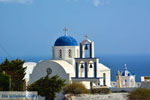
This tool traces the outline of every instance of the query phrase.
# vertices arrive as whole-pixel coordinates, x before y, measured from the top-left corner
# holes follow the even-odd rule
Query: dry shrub
[[[129,94],[129,96],[128,94],[129,100],[150,100],[150,89],[146,89],[140,88],[138,89],[137,89]]]
[[[93,88],[91,92],[91,93],[96,94],[96,93],[101,94],[107,94],[111,93],[111,90],[108,88]]]
[[[68,84],[66,85],[63,90],[64,94],[75,94],[73,95],[80,94],[85,94],[89,93],[89,91],[82,83],[74,82],[76,83]]]

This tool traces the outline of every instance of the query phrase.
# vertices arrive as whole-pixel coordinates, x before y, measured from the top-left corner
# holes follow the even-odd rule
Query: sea
[[[141,76],[150,76],[150,55],[101,55],[96,57],[100,59],[100,63],[101,63],[110,68],[111,70],[111,81],[115,81],[116,79],[116,75],[118,71],[122,71],[124,67],[124,64],[126,64],[128,69],[130,72],[135,74],[136,76],[136,81],[139,82],[141,81]],[[41,60],[46,60],[51,59],[50,57],[46,56],[27,56],[29,57],[25,56],[21,56],[23,57],[7,57],[9,60],[18,59],[16,58],[24,60],[27,62],[39,62]],[[2,63],[6,57],[0,57],[0,63]]]

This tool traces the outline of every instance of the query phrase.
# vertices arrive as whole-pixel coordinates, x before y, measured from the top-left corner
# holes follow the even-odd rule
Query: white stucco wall
[[[110,69],[104,65],[100,63],[99,62],[97,69],[97,76],[99,77],[103,77],[103,73],[105,73],[106,77],[106,86],[111,87],[110,83],[111,81],[111,76]],[[103,79],[100,79],[100,85],[104,85]]]
[[[71,77],[73,77],[75,73],[73,66],[67,62],[63,60],[48,60],[46,61],[42,61],[40,62],[35,66],[33,71],[31,75],[30,74],[30,79],[29,84],[30,84],[36,81],[42,77],[45,77],[47,74],[47,68],[51,68],[52,72],[49,77],[56,75],[60,76],[61,78],[66,79],[66,83],[72,82],[71,81]],[[65,96],[61,93],[58,93],[56,98],[54,99],[57,100],[63,100],[61,99]],[[39,95],[40,100],[45,100],[44,97],[40,97]]]
[[[24,78],[28,84],[30,74],[34,71],[33,70],[37,63],[33,62],[26,62],[23,64],[23,68],[27,67],[26,68],[26,71],[25,69],[26,74]]]
[[[132,76],[121,76],[121,81],[122,87],[126,88],[127,87],[136,87],[135,76],[134,75]],[[126,79],[127,82],[125,82]],[[131,80],[132,80],[132,81],[131,82]]]
[[[32,74],[30,75],[30,79],[29,84],[33,83],[34,82],[42,77],[45,77],[47,74],[47,68],[51,68],[52,70],[52,74],[50,76],[58,75],[59,76],[62,78],[66,79],[66,82],[70,82],[71,77],[74,76],[74,70],[73,66],[65,61],[61,60],[49,60],[45,61],[42,61],[38,63],[34,69]]]
[[[53,59],[69,59],[69,53],[68,52],[70,48],[71,52],[71,58],[78,58],[79,56],[79,46],[55,46],[51,49],[53,49],[53,54],[52,52],[53,56]],[[60,48],[62,51],[62,58],[59,57],[59,52]]]

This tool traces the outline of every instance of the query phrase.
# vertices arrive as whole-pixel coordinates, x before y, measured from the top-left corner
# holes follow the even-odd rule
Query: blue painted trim
[[[76,61],[76,70],[75,73],[77,79],[78,77],[78,63]]]
[[[88,74],[87,67],[88,69],[87,63],[86,61],[85,64],[85,78],[89,77],[88,76]]]
[[[80,42],[80,58],[84,58],[82,56],[82,44]]]
[[[97,75],[97,64],[98,63],[94,62],[94,76],[96,79]]]
[[[98,58],[81,58],[84,59],[100,59]],[[77,59],[82,59],[80,58],[74,58]]]
[[[90,42],[90,58],[92,58],[92,44]]]
[[[73,79],[103,79],[103,77],[95,77],[97,78],[91,77],[86,78],[82,77],[76,78],[77,77],[70,77]]]

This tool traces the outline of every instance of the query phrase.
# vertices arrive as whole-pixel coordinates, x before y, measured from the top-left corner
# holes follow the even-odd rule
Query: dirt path
[[[128,93],[110,93],[112,94],[102,95],[97,95],[99,94],[94,95],[90,95],[84,94],[80,96],[74,96],[73,95],[72,100],[127,100],[127,97]]]

